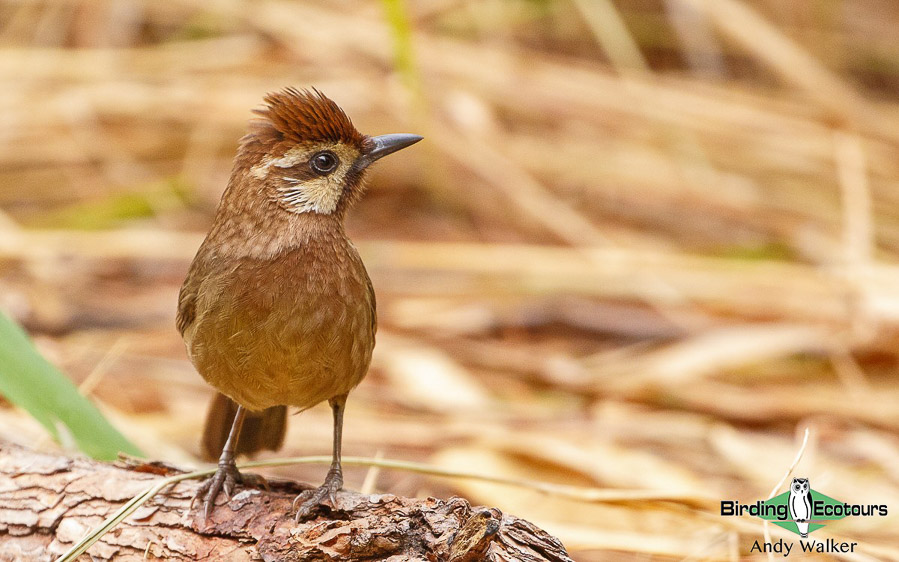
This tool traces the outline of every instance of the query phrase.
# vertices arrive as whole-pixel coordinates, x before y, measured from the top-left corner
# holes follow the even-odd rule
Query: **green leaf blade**
[[[79,393],[72,381],[40,355],[25,332],[7,316],[0,311],[0,393],[12,403],[29,412],[55,439],[60,440],[60,426],[64,427],[81,451],[98,460],[114,460],[120,452],[138,456],[142,455],[139,449],[113,427],[103,415],[89,400]]]

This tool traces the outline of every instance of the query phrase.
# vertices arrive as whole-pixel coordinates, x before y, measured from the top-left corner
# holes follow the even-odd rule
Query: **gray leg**
[[[347,394],[343,394],[329,400],[333,415],[333,435],[332,462],[323,485],[316,489],[303,491],[294,501],[294,508],[299,504],[295,517],[298,522],[308,518],[317,507],[324,504],[329,504],[333,509],[337,506],[336,493],[342,488],[343,480],[341,462],[342,433],[343,417],[347,398]]]
[[[243,407],[239,405],[227,440],[220,456],[216,473],[201,486],[194,498],[195,502],[199,497],[203,497],[204,517],[208,520],[214,508],[216,498],[222,490],[229,500],[236,484],[243,480],[236,467],[235,454],[237,444],[246,413]]]

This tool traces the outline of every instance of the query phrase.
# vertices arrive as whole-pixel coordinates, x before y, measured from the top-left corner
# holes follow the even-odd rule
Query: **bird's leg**
[[[214,508],[216,498],[221,491],[225,492],[226,497],[230,499],[236,484],[243,482],[244,478],[236,468],[235,452],[246,412],[243,406],[238,406],[230,432],[219,459],[217,472],[199,488],[191,503],[191,508],[195,501],[202,498],[204,510],[204,517],[208,520]]]
[[[341,463],[341,451],[343,416],[347,397],[347,393],[328,400],[333,413],[333,437],[332,462],[323,485],[317,489],[307,490],[298,495],[294,501],[293,506],[297,508],[296,515],[297,522],[307,519],[318,506],[328,504],[333,508],[337,508],[336,493],[342,488],[343,482]]]

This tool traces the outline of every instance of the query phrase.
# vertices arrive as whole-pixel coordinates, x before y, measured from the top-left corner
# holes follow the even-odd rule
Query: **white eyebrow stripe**
[[[286,168],[290,168],[299,164],[305,160],[307,156],[306,152],[299,154],[288,154],[272,161],[272,165],[277,168],[285,169]]]

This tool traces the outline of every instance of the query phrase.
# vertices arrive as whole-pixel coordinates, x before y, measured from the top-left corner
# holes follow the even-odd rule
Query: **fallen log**
[[[297,524],[290,513],[292,501],[307,486],[291,482],[272,482],[269,490],[243,488],[229,500],[221,499],[208,521],[189,504],[200,482],[186,479],[162,491],[92,545],[83,559],[124,561],[154,559],[252,561],[333,560],[446,561],[451,562],[498,561],[571,561],[560,541],[525,520],[501,513],[498,509],[473,506],[463,499],[409,498],[386,494],[362,494],[348,490],[338,493],[336,509],[324,507],[314,519]],[[0,444],[0,561],[53,561],[126,502],[178,469],[158,463],[130,462],[108,463],[37,452],[9,444]]]

